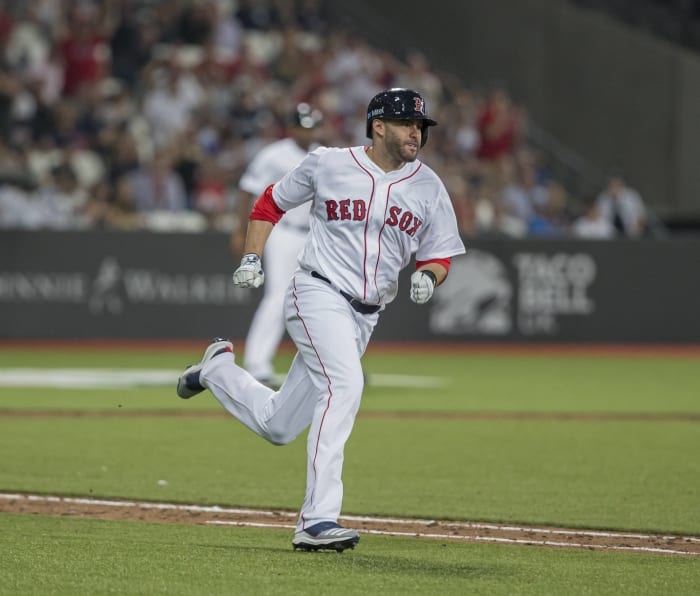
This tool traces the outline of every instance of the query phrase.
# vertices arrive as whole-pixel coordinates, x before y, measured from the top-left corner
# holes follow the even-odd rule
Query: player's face
[[[415,120],[401,120],[385,121],[385,144],[386,150],[395,160],[403,162],[411,162],[416,159],[421,145],[422,131],[422,121],[417,119]]]

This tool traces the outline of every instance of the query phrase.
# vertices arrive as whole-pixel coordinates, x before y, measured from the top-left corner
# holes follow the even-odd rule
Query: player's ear
[[[383,120],[377,119],[372,120],[373,137],[373,141],[377,139],[384,136],[385,132],[384,131],[385,124]]]

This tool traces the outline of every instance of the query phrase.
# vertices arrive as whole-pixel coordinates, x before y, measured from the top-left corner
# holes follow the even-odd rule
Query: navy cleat
[[[205,388],[200,384],[200,374],[203,367],[206,363],[219,354],[230,353],[233,355],[233,344],[228,340],[221,338],[215,338],[205,351],[201,361],[199,363],[188,366],[178,379],[177,388],[177,393],[180,398],[187,399],[202,392]]]
[[[334,522],[321,522],[303,530],[296,532],[292,543],[294,550],[299,549],[303,551],[316,551],[322,549],[334,550],[341,552],[348,548],[352,549],[358,544],[360,537],[357,531],[342,527]]]

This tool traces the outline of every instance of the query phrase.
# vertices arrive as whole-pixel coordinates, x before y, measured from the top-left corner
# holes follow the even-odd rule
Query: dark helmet
[[[413,120],[418,119],[423,121],[421,147],[425,145],[428,135],[428,127],[437,125],[437,122],[427,117],[425,102],[419,93],[411,89],[399,88],[393,88],[384,91],[374,96],[369,103],[367,111],[367,122],[366,133],[368,138],[372,138],[372,120],[376,119],[387,120]]]
[[[290,115],[289,121],[291,125],[309,129],[314,128],[321,123],[322,117],[320,111],[313,109],[306,103],[299,103]]]

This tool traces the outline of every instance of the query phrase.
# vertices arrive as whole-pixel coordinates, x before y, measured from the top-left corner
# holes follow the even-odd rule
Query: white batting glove
[[[411,276],[411,280],[410,297],[413,302],[419,304],[425,304],[432,296],[434,291],[436,278],[431,271],[415,271]]]
[[[257,288],[264,284],[264,273],[261,262],[260,257],[252,252],[244,255],[241,261],[241,265],[236,270],[233,274],[232,279],[234,285],[243,288]]]

